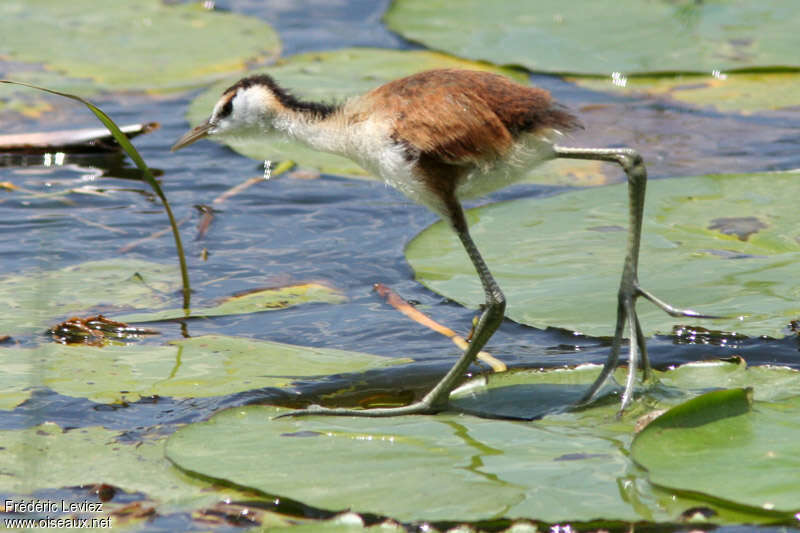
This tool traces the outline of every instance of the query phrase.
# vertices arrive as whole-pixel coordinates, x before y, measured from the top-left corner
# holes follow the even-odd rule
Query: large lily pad
[[[417,72],[435,68],[462,68],[497,72],[524,82],[526,77],[517,71],[464,60],[441,54],[425,51],[398,51],[362,48],[323,52],[307,53],[290,57],[267,69],[254,71],[267,73],[298,96],[309,100],[330,101],[341,101],[347,98],[367,91],[391,80]],[[353,162],[342,157],[315,151],[301,144],[277,139],[266,139],[262,142],[238,141],[233,140],[227,143],[236,151],[252,158],[276,160],[291,159],[304,166],[311,166],[330,173],[355,176],[366,175],[366,171]],[[220,95],[235,80],[230,80],[216,85],[193,101],[188,112],[189,121],[194,125],[206,119]]]
[[[708,498],[722,499],[767,510],[781,511],[790,514],[800,510],[800,484],[800,459],[797,454],[797,443],[800,438],[800,396],[778,404],[757,404],[750,410],[744,389],[709,394],[671,409],[646,427],[635,439],[632,446],[632,458],[647,469],[651,482],[675,490],[702,494]]]
[[[773,379],[789,384],[790,391],[800,387],[800,372],[783,368],[746,369],[744,363],[716,361],[688,365],[656,374],[663,384],[650,387],[621,420],[616,415],[617,401],[575,411],[567,410],[573,390],[582,389],[597,375],[597,365],[546,372],[523,371],[495,374],[474,380],[452,396],[456,408],[490,407],[479,412],[484,416],[520,416],[538,409],[537,402],[550,403],[550,414],[534,422],[498,420],[446,413],[433,416],[413,416],[373,420],[355,417],[310,417],[270,419],[286,410],[261,406],[229,409],[204,422],[182,428],[169,439],[165,453],[176,465],[190,473],[334,511],[343,509],[382,514],[405,521],[440,520],[466,521],[524,517],[553,522],[567,520],[676,520],[683,511],[702,505],[715,511],[714,521],[755,523],[774,518],[755,508],[731,502],[725,504],[654,488],[647,483],[645,472],[631,462],[628,452],[639,416],[653,414],[728,383],[734,374],[738,381],[754,388],[758,397],[772,398]],[[728,463],[717,467],[732,470],[741,458],[730,457]],[[787,397],[775,406],[792,405],[798,396]]]
[[[0,57],[13,62],[5,71],[5,77],[86,96],[104,90],[126,90],[163,91],[198,86],[242,70],[248,65],[277,56],[281,48],[277,35],[264,21],[238,14],[205,10],[197,2],[168,5],[160,0],[133,0],[99,3],[95,0],[77,0],[65,3],[59,0],[5,0],[0,6],[0,33],[4,37],[0,49]],[[44,64],[44,70],[31,69],[26,64]]]
[[[0,278],[0,334],[20,335],[42,332],[59,318],[91,309],[96,311],[107,312],[124,307],[152,308],[160,306],[170,299],[169,294],[179,286],[179,273],[176,265],[167,265],[138,260],[109,259],[82,263],[55,270],[45,271],[33,271],[23,274],[16,274]]]
[[[0,348],[0,361],[15,363],[7,367],[10,379],[1,381],[0,398],[8,409],[22,402],[31,386],[46,386],[64,395],[87,398],[96,402],[109,403],[138,400],[141,396],[202,397],[220,396],[265,387],[287,387],[297,379],[336,373],[357,372],[408,362],[408,359],[390,358],[356,352],[299,346],[234,337],[212,335],[174,341],[168,346],[107,346],[102,348],[87,346],[42,345],[35,349]]]
[[[753,72],[700,76],[681,76],[609,78],[572,78],[571,81],[584,87],[633,95],[645,94],[655,96],[666,96],[685,103],[706,107],[711,107],[723,112],[736,111],[747,113],[796,107],[800,105],[800,75],[795,72]]]
[[[476,60],[485,60],[500,64],[515,64],[539,71],[597,74],[678,71],[707,72],[759,66],[800,66],[795,29],[800,22],[800,15],[793,0],[771,0],[757,3],[743,2],[691,2],[622,0],[614,2],[578,2],[513,0],[497,3],[469,0],[459,3],[457,10],[447,0],[396,0],[385,17],[389,28],[414,41],[420,42],[431,48]]]
[[[561,519],[584,520],[603,517],[637,518],[637,514],[620,499],[616,480],[627,473],[626,459],[612,442],[567,428],[547,429],[523,423],[497,421],[454,415],[381,419],[311,417],[270,420],[271,416],[284,412],[278,408],[250,407],[225,410],[208,421],[182,428],[168,440],[166,457],[185,470],[331,510],[381,513],[403,521],[448,519],[471,520],[521,516],[557,521]]]
[[[0,448],[0,468],[4,474],[0,478],[0,491],[6,495],[26,495],[40,490],[103,483],[110,484],[132,493],[140,492],[159,506],[159,512],[186,511],[186,506],[210,505],[226,497],[239,498],[242,494],[232,489],[219,488],[209,492],[209,484],[183,474],[170,466],[163,453],[165,439],[147,439],[137,442],[125,443],[120,433],[99,427],[88,427],[67,431],[52,422],[22,430],[9,430],[0,432],[3,444]]]
[[[710,329],[732,331],[748,335],[784,336],[788,322],[800,316],[800,284],[796,283],[800,252],[795,199],[800,192],[800,174],[791,172],[744,175],[718,175],[650,182],[648,190],[640,265],[641,285],[676,306],[732,318],[700,321],[671,318],[644,300],[637,304],[645,334],[670,333],[675,324],[693,322]],[[589,191],[577,191],[543,199],[527,199],[487,206],[468,212],[473,236],[509,300],[508,318],[537,327],[556,326],[597,336],[611,336],[616,312],[616,296],[626,243],[627,192],[623,184]],[[483,303],[483,293],[477,275],[450,228],[440,222],[425,230],[408,245],[406,253],[418,279],[431,289],[470,307]]]

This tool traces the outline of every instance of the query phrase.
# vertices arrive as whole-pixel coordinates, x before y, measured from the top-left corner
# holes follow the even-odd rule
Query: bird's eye
[[[232,112],[233,105],[232,104],[232,100],[229,99],[223,106],[220,111],[218,115],[219,118],[223,118],[229,116]]]

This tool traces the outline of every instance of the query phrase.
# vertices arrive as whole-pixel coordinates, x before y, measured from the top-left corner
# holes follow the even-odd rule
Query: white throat
[[[346,129],[341,127],[335,114],[323,119],[311,114],[290,110],[283,110],[272,119],[272,127],[289,138],[300,142],[316,150],[342,155],[347,155],[348,142]]]

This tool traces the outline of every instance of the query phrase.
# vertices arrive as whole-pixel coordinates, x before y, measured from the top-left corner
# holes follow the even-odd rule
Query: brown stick
[[[465,339],[449,328],[440,324],[429,317],[412,306],[395,292],[385,285],[378,283],[372,287],[378,294],[386,299],[389,304],[402,313],[411,319],[447,337],[462,350],[466,351],[469,345]],[[487,364],[496,372],[501,372],[507,370],[507,366],[504,363],[485,351],[480,351],[476,357]]]

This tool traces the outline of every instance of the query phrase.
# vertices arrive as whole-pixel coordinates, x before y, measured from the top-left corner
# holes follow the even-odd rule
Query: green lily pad
[[[452,406],[491,417],[547,416],[533,422],[500,420],[445,413],[434,416],[410,416],[387,419],[314,416],[272,419],[286,410],[261,406],[229,409],[206,421],[181,428],[167,441],[166,456],[187,473],[334,511],[348,509],[360,513],[378,513],[403,521],[444,520],[470,521],[522,517],[552,522],[568,520],[632,520],[675,521],[683,511],[702,505],[713,509],[715,523],[759,523],[776,519],[770,512],[733,502],[709,502],[707,497],[650,486],[646,472],[630,461],[628,453],[640,415],[650,418],[667,408],[692,404],[687,398],[706,398],[709,390],[725,386],[733,380],[755,389],[756,397],[775,399],[772,390],[777,382],[787,387],[787,395],[800,388],[800,372],[785,368],[747,368],[743,362],[716,361],[690,364],[655,374],[660,383],[647,388],[621,420],[617,415],[618,402],[605,402],[579,411],[567,409],[599,372],[597,364],[549,371],[511,371],[473,379],[451,395]],[[736,397],[743,388],[711,393]],[[792,405],[800,396],[785,396],[780,406]],[[717,467],[732,470],[734,462]],[[370,465],[367,473],[358,469],[364,464]]]
[[[172,309],[147,313],[137,313],[122,315],[114,318],[119,321],[133,323],[152,322],[169,320],[232,315],[283,309],[304,303],[315,302],[336,304],[346,301],[346,297],[336,289],[320,283],[308,283],[256,290],[228,298],[216,306],[196,308],[191,310],[177,309]]]
[[[225,410],[207,421],[179,429],[168,441],[166,455],[174,464],[189,472],[292,499],[320,508],[384,514],[402,521],[433,520],[477,520],[511,516],[535,517],[545,520],[586,520],[608,516],[635,519],[638,515],[620,498],[616,480],[626,474],[628,461],[613,442],[567,428],[543,428],[524,423],[491,420],[448,414],[431,417],[412,416],[384,419],[316,417],[269,419],[285,410],[258,406]]]
[[[32,389],[40,384],[39,378],[30,372],[30,364],[27,358],[30,352],[28,350],[12,348],[0,348],[0,366],[3,370],[0,374],[0,410],[12,410],[25,401],[30,397]]]
[[[163,452],[165,438],[149,439],[128,443],[121,441],[123,434],[95,426],[66,431],[52,422],[22,430],[7,430],[0,432],[3,444],[0,448],[0,468],[4,474],[0,478],[0,491],[6,495],[26,495],[40,490],[103,483],[110,484],[132,493],[141,492],[150,500],[157,504],[158,511],[164,513],[186,511],[188,506],[210,505],[224,498],[240,498],[242,494],[234,489],[218,488],[210,492],[210,485],[186,475],[171,467]]]
[[[109,259],[82,263],[51,271],[35,271],[7,276],[0,279],[0,334],[18,335],[40,333],[60,318],[89,310],[106,312],[125,307],[151,308],[160,306],[170,299],[170,293],[178,288],[180,278],[177,266],[161,264],[138,260]]]
[[[653,181],[648,186],[639,274],[642,286],[673,305],[731,318],[712,320],[675,319],[642,299],[637,306],[645,334],[670,333],[676,324],[694,323],[710,329],[737,332],[743,335],[781,337],[787,332],[785,326],[800,315],[800,286],[795,279],[800,259],[800,235],[797,228],[795,199],[800,192],[800,173],[787,172],[740,175],[720,175]],[[571,192],[543,199],[526,199],[487,206],[468,212],[472,235],[508,299],[507,317],[537,327],[557,326],[595,336],[612,336],[616,312],[616,297],[626,244],[628,207],[626,185]],[[407,247],[406,255],[419,280],[429,288],[467,306],[477,307],[485,298],[477,277],[454,233],[443,223],[437,223],[419,234]]]
[[[0,32],[4,37],[0,50],[0,57],[11,62],[4,77],[86,96],[100,91],[121,90],[163,91],[182,89],[208,83],[242,70],[248,65],[276,57],[281,49],[278,37],[272,28],[258,19],[231,13],[205,10],[197,3],[167,4],[159,0],[124,1],[99,4],[94,0],[78,0],[67,3],[56,0],[6,0],[0,6]],[[44,64],[44,70],[34,70],[24,64]]]
[[[0,381],[0,398],[5,398],[9,409],[22,402],[31,386],[46,386],[61,394],[85,398],[102,403],[116,403],[124,401],[135,401],[144,396],[197,397],[219,396],[266,387],[289,387],[296,379],[337,373],[358,372],[409,362],[408,359],[383,357],[362,353],[300,346],[234,337],[211,335],[170,342],[170,346],[107,346],[102,348],[81,345],[69,346],[54,344],[41,345],[35,349],[0,348],[0,362],[15,361],[6,380]]]
[[[751,410],[747,390],[735,389],[707,394],[673,408],[655,420],[636,436],[631,449],[634,460],[647,469],[650,482],[663,487],[716,499],[722,499],[770,511],[781,511],[790,515],[800,510],[799,496],[800,462],[797,453],[797,443],[800,438],[800,396],[777,404],[756,403]]]
[[[542,0],[533,5],[525,0],[511,0],[498,3],[469,0],[459,3],[457,10],[447,0],[396,0],[384,17],[388,27],[410,40],[422,43],[428,47],[471,59],[518,65],[537,71],[595,74],[680,71],[705,72],[763,66],[799,66],[795,29],[800,23],[800,15],[793,0],[771,0],[757,3],[735,2],[690,2],[621,0],[613,3],[597,2],[565,3],[559,0]]]
[[[643,77],[639,76],[623,78],[571,78],[569,81],[588,88],[632,95],[643,94],[655,96],[664,96],[689,104],[706,107],[711,107],[723,112],[736,111],[746,113],[800,107],[800,74],[793,72],[768,72],[736,73],[711,76]]]
[[[527,78],[518,71],[505,69],[482,63],[471,62],[442,54],[425,51],[399,51],[364,48],[354,48],[327,52],[306,53],[290,57],[267,69],[255,70],[253,74],[263,72],[268,74],[299,97],[315,101],[341,101],[347,98],[367,91],[394,79],[425,70],[437,68],[460,68],[491,71],[511,77],[523,83]],[[235,141],[225,142],[234,150],[251,158],[277,160],[291,159],[304,166],[314,167],[324,172],[352,176],[364,176],[367,172],[355,163],[343,157],[316,151],[301,144],[278,138],[274,140],[266,139],[262,142]],[[188,119],[194,126],[207,118],[219,97],[235,80],[232,79],[216,85],[193,101],[188,112]]]

